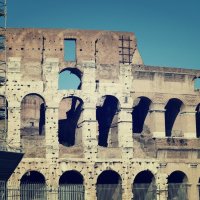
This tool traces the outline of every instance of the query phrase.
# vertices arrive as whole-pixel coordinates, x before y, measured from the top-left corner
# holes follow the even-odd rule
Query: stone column
[[[123,152],[122,156],[123,158],[124,159],[128,161],[133,155],[133,143],[132,126],[132,114],[131,116],[132,109],[128,108],[121,108],[121,109],[118,115],[118,137],[119,147],[121,147]]]
[[[181,122],[182,130],[184,138],[196,138],[196,114],[195,107],[193,106],[185,106],[180,113],[181,117]]]
[[[165,112],[164,105],[162,104],[156,104],[156,103],[152,105],[149,111],[150,115],[150,130],[153,136],[153,137],[157,138],[161,138],[165,137]]]
[[[157,199],[162,200],[167,200],[168,194],[167,176],[167,174],[161,172],[157,174],[156,179],[157,195]],[[162,168],[167,166],[164,164],[160,164],[161,169]]]

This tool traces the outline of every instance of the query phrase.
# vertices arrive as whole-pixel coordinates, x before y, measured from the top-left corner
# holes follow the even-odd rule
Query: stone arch
[[[149,124],[149,119],[148,115],[150,106],[152,102],[148,97],[141,96],[141,97],[136,98],[134,101],[133,109],[132,114],[132,127],[133,133],[137,133],[148,132],[150,131]]]
[[[66,89],[64,90],[75,89],[79,89],[77,90],[81,89],[82,81],[82,73],[79,69],[75,68],[71,68],[70,67],[62,69],[59,73],[58,82],[58,86],[59,90],[63,90]]]
[[[133,182],[133,187],[132,189],[134,197],[134,200],[141,199],[156,199],[156,191],[155,178],[152,172],[148,170],[146,170],[139,172],[135,177],[135,178]]]
[[[84,184],[84,179],[81,173],[75,170],[69,170],[65,172],[60,176],[59,181],[59,185],[66,184]]]
[[[28,135],[26,136],[35,135],[45,135],[45,118],[46,104],[44,98],[38,94],[34,93],[29,93],[31,94],[28,94],[22,99],[21,104],[21,135],[22,137]]]
[[[115,199],[122,200],[122,180],[119,174],[116,172],[112,170],[105,170],[98,176],[96,185],[97,189],[97,200],[111,199]]]
[[[171,98],[173,99],[169,99],[165,107],[166,111],[165,112],[165,128],[166,136],[168,137],[173,136],[178,137],[182,136],[181,118],[181,111],[184,105],[182,100],[175,98]]]
[[[99,146],[108,147],[117,147],[118,145],[118,114],[120,109],[120,105],[119,100],[114,96],[110,95],[106,95],[102,97],[97,104],[96,109],[96,117],[98,124],[98,130],[99,134],[98,139],[98,144]]]
[[[20,182],[20,199],[22,200],[26,200],[28,199],[33,200],[39,197],[40,199],[44,199],[45,200],[47,198],[46,195],[46,181],[44,175],[37,171],[28,171],[21,177]]]
[[[187,200],[188,198],[187,185],[188,179],[185,173],[181,171],[174,171],[169,175],[167,179],[168,179],[168,198],[171,199],[180,199]]]
[[[200,138],[200,102],[197,106],[195,112],[196,110],[196,137],[199,138]]]
[[[76,145],[81,143],[82,141],[82,128],[81,124],[82,116],[83,105],[83,101],[81,98],[74,96],[68,96],[70,97],[63,98],[60,103],[59,106],[59,110],[58,129],[58,137],[59,143],[63,145],[68,147]]]
[[[194,87],[195,90],[200,90],[200,76],[198,76],[193,79]]]

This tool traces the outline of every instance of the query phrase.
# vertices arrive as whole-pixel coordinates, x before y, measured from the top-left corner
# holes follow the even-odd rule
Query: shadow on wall
[[[76,97],[73,96],[73,97],[64,98],[60,103],[59,110],[59,120],[58,124],[59,128],[58,135],[59,139],[59,143],[64,145],[65,146],[69,147],[74,145],[80,143],[81,139],[81,134],[79,134],[80,129],[79,131],[78,129],[82,127],[78,127],[78,122],[80,118],[82,111],[83,102],[80,98]]]

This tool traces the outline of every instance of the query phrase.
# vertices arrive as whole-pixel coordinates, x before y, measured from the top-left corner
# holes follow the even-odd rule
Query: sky
[[[81,29],[123,31],[134,32],[136,36],[139,50],[145,65],[161,66],[178,67],[185,68],[200,69],[200,0],[114,0],[7,0],[7,8],[8,12],[7,27],[13,27],[28,28],[32,27],[37,28],[58,28]]]

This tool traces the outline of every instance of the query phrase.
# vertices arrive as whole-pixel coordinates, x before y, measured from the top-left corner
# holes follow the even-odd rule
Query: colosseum
[[[1,128],[6,125],[8,129],[5,146],[9,144],[9,148],[23,149],[24,154],[23,158],[8,181],[8,187],[11,193],[17,190],[15,199],[30,200],[58,199],[63,200],[186,200],[199,200],[200,168],[200,93],[194,83],[200,76],[200,70],[145,65],[140,55],[134,33],[126,32],[55,29],[19,29],[9,28],[7,32],[7,62],[6,99],[7,124],[1,122],[5,120],[0,117]],[[78,78],[81,83],[75,88],[60,88],[60,76],[67,71]],[[22,190],[29,184],[35,187],[29,190]],[[0,90],[2,100],[4,86]],[[69,48],[71,42],[76,48]],[[73,55],[71,59],[69,55]]]

